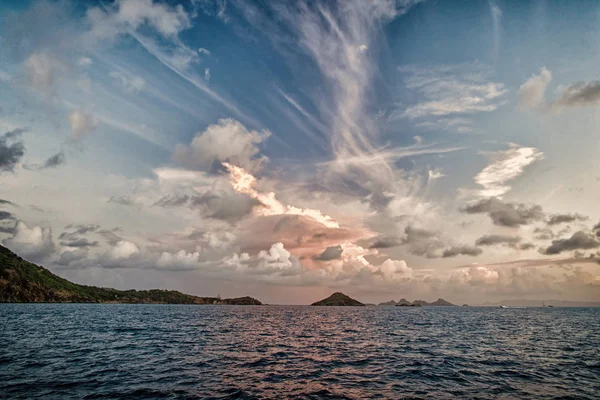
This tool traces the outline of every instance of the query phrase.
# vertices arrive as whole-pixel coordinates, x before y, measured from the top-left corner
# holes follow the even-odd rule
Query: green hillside
[[[193,296],[170,290],[120,290],[75,284],[54,274],[48,270],[23,259],[5,247],[0,246],[0,302],[73,302],[96,303],[154,303],[177,304],[221,304],[244,305],[261,305],[259,301],[250,297],[245,297],[226,299]]]

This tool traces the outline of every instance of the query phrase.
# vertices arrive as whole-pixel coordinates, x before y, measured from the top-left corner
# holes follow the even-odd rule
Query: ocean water
[[[397,307],[325,308],[270,306],[106,305],[57,304],[0,304],[0,399],[258,399],[262,398],[337,399],[455,398],[460,399],[569,398],[600,399],[600,309],[525,308],[521,309],[471,308],[401,308]]]

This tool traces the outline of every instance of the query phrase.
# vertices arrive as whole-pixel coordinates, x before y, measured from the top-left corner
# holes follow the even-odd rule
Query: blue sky
[[[82,283],[130,288],[165,287],[203,295],[253,295],[269,302],[305,303],[337,289],[375,301],[404,297],[446,297],[464,303],[515,297],[599,300],[600,284],[597,196],[599,191],[598,144],[598,5],[591,2],[311,1],[291,4],[254,1],[199,0],[179,3],[154,0],[124,0],[109,2],[29,1],[0,4],[0,212],[0,238],[4,245],[66,277]]]

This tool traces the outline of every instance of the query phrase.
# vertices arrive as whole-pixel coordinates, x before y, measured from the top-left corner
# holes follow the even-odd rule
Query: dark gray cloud
[[[410,225],[405,228],[405,236],[402,241],[402,244],[408,246],[410,252],[415,255],[424,256],[428,258],[439,258],[439,250],[446,246],[439,237],[438,232],[420,228],[416,228]]]
[[[467,206],[462,211],[470,214],[487,213],[494,224],[499,226],[512,227],[517,227],[521,225],[526,225],[544,218],[544,214],[540,205],[528,205],[524,204],[508,203],[496,198],[488,198]]]
[[[154,205],[161,207],[177,207],[186,206],[192,209],[198,210],[205,216],[209,218],[219,219],[229,221],[237,220],[242,218],[249,214],[255,206],[259,206],[262,204],[257,200],[252,198],[245,194],[234,192],[222,194],[207,193],[200,195],[182,195],[166,196],[157,201]]]
[[[454,246],[447,249],[443,251],[442,257],[445,258],[454,257],[460,255],[477,256],[482,254],[483,250],[479,248],[474,246],[464,245]]]
[[[0,135],[0,171],[14,171],[15,166],[23,157],[25,150],[23,142],[18,140],[18,137],[26,130],[22,129],[16,129]]]
[[[126,195],[122,195],[124,196],[111,196],[109,200],[106,202],[111,203],[113,203],[126,206],[130,206],[134,205],[134,202]]]
[[[562,90],[558,98],[552,102],[552,106],[557,107],[591,106],[597,104],[600,100],[600,81],[592,81],[588,82],[578,82],[569,86]]]
[[[600,247],[600,242],[597,241],[595,237],[586,233],[582,231],[579,231],[575,233],[568,239],[553,240],[551,245],[543,251],[543,254],[549,255],[553,255],[558,254],[564,251],[577,250],[590,249]]]
[[[44,163],[42,167],[43,168],[55,168],[65,163],[66,159],[65,155],[63,151],[60,151],[60,152],[48,158]]]
[[[77,238],[77,239],[69,241],[62,241],[59,243],[63,246],[70,247],[75,247],[79,248],[84,247],[95,247],[99,244],[98,243],[97,241],[90,241],[86,238]]]
[[[374,240],[369,246],[370,249],[380,249],[396,247],[402,244],[402,242],[396,238],[390,237],[380,237],[382,236],[375,238]]]
[[[0,210],[0,221],[5,220],[14,220],[16,219],[14,215],[15,214],[13,214],[9,212]]]
[[[548,228],[535,228],[534,231],[534,238],[538,240],[548,240],[552,239],[556,236],[552,230]]]
[[[568,223],[576,221],[584,221],[588,219],[588,217],[576,213],[574,214],[555,214],[550,216],[547,223],[549,225],[557,225],[563,223]]]
[[[479,246],[488,246],[500,244],[505,244],[511,246],[513,246],[520,242],[521,238],[517,236],[497,235],[485,235],[476,240],[475,244]]]
[[[166,196],[158,200],[154,205],[161,207],[177,207],[187,205],[190,200],[190,195],[175,195],[173,196]]]
[[[8,200],[2,199],[0,199],[0,205],[8,205],[17,207],[15,206],[18,206],[14,203]]]
[[[518,246],[519,251],[520,250],[528,250],[532,249],[536,247],[533,243],[524,243]]]
[[[596,224],[592,229],[592,231],[594,231],[596,236],[599,237],[600,237],[600,222]]]
[[[120,230],[116,228],[111,230],[103,229],[98,231],[97,233],[104,237],[108,244],[112,245],[113,246],[117,244],[117,243],[123,239],[119,236],[114,233]]]
[[[71,234],[81,235],[85,234],[99,230],[100,226],[95,224],[70,224],[65,227],[65,229],[70,229],[72,230]],[[65,232],[63,232],[59,237],[60,239],[64,238]]]
[[[335,246],[329,247],[319,255],[312,258],[315,260],[324,261],[329,261],[333,260],[340,259],[343,251],[342,247],[338,245],[339,246]]]
[[[60,243],[63,246],[80,248],[87,247],[96,247],[99,243],[96,241],[91,241],[82,235],[97,232],[100,228],[100,226],[95,224],[79,224],[77,225],[71,224],[65,227],[68,231],[63,232],[59,235]]]

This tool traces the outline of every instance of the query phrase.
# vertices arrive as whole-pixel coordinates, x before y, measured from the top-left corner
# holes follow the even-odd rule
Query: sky
[[[309,304],[338,290],[369,303],[405,298],[476,304],[505,299],[547,299],[600,301],[600,170],[597,163],[600,152],[600,4],[594,2],[498,1],[426,1],[406,0],[277,2],[230,0],[123,0],[94,2],[96,1],[3,1],[0,5],[0,242],[25,258],[77,283],[123,289],[166,288],[204,296],[253,296],[266,303]]]

